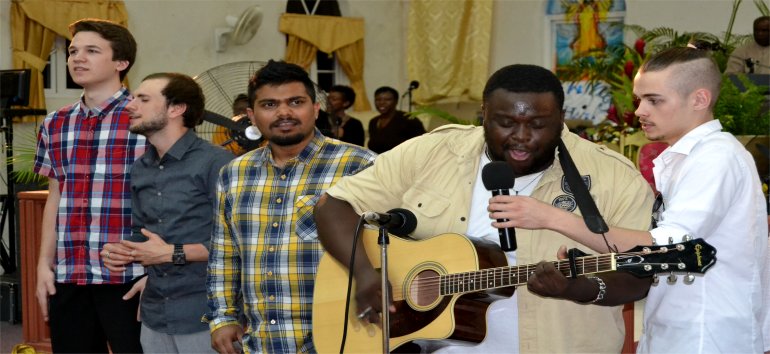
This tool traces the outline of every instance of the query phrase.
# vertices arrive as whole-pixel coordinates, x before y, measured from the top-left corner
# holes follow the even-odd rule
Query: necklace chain
[[[532,180],[523,187],[516,190],[515,188],[513,189],[516,195],[517,195],[522,191],[526,189],[533,183],[539,179],[546,171],[547,170],[543,170],[532,178]]]

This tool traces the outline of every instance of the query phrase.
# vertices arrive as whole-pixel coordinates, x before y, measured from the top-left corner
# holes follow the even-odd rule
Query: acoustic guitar
[[[390,350],[414,339],[449,339],[480,343],[486,335],[486,309],[494,301],[512,295],[515,287],[526,283],[536,264],[509,266],[505,255],[497,244],[456,234],[444,234],[420,241],[407,240],[393,236],[388,247],[389,261],[389,278],[392,288],[392,298],[397,311],[390,314]],[[380,352],[382,348],[382,330],[376,325],[362,322],[356,318],[356,303],[352,298],[348,317],[344,319],[348,274],[347,265],[342,265],[326,253],[320,260],[315,282],[312,325],[313,340],[318,353],[336,353],[340,351],[344,321],[349,322],[344,353],[369,353]],[[566,276],[572,276],[573,268],[578,275],[617,271],[629,272],[638,276],[651,276],[658,273],[703,273],[716,262],[716,250],[700,238],[680,243],[662,246],[638,246],[626,252],[578,256],[572,268],[569,260],[553,261],[554,265]],[[361,236],[368,257],[375,269],[380,267],[380,250],[377,243],[378,235],[376,230],[365,230]],[[355,294],[355,282],[351,293]]]

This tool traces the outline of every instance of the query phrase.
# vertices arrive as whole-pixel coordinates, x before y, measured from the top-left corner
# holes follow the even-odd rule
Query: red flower
[[[637,52],[642,57],[644,57],[644,52],[646,43],[645,43],[644,39],[640,38],[639,38],[635,41],[634,46],[634,47]]]
[[[634,126],[635,115],[634,112],[629,112],[631,111],[624,113],[623,117],[625,122],[626,126]]]
[[[635,66],[632,60],[627,60],[625,64],[624,69],[625,73],[629,79],[633,79],[634,72]]]
[[[607,113],[607,119],[613,122],[618,123],[619,123],[617,113],[617,108],[613,105],[612,105],[608,108]]]

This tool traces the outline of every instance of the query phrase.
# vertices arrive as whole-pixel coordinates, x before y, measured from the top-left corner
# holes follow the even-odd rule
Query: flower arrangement
[[[633,93],[633,79],[641,63],[650,55],[671,47],[685,46],[691,43],[697,43],[710,49],[722,72],[732,50],[752,38],[751,34],[737,35],[731,33],[736,14],[742,0],[734,0],[727,29],[722,38],[706,32],[678,32],[671,28],[663,27],[654,28],[649,30],[637,25],[620,25],[626,30],[634,33],[637,38],[633,46],[621,45],[585,53],[574,58],[570,64],[557,68],[557,74],[562,80],[569,81],[583,80],[594,81],[602,81],[610,87],[612,98],[612,103],[607,112],[607,120],[594,127],[590,127],[579,133],[589,140],[605,143],[619,143],[621,135],[633,134],[639,131],[638,120],[634,113],[636,106]],[[770,129],[770,117],[766,114],[759,114],[763,97],[761,89],[747,80],[741,79],[746,90],[739,90],[731,80],[725,77],[715,111],[715,117],[719,118],[725,130],[737,134],[766,134]],[[760,0],[753,0],[762,15],[768,15],[768,7]]]

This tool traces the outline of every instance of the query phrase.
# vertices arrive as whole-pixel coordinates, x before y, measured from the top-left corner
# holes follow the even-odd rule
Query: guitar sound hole
[[[430,270],[426,270],[420,272],[411,283],[408,294],[410,302],[420,307],[428,306],[436,302],[440,295],[440,282],[439,275],[436,271]]]

